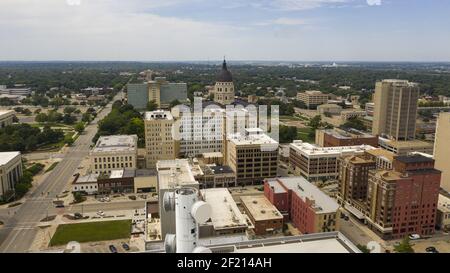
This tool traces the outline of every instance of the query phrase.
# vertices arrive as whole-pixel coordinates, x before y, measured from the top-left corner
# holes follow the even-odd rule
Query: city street
[[[64,158],[44,181],[31,193],[29,197],[17,210],[13,217],[6,220],[3,227],[0,230],[0,252],[26,252],[32,243],[36,233],[36,225],[48,214],[49,210],[54,208],[52,202],[58,194],[62,192],[71,181],[72,177],[83,158],[88,156],[91,142],[97,131],[97,122],[105,117],[111,110],[113,99],[98,115],[96,119],[90,125],[86,127],[85,131],[68,150]],[[120,92],[115,98],[121,98],[122,94]]]

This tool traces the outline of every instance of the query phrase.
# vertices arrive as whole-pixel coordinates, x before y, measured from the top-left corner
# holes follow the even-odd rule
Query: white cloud
[[[305,10],[318,8],[326,6],[329,6],[343,4],[353,1],[354,0],[273,0],[272,5],[284,10]]]
[[[166,1],[157,1],[129,0],[125,1],[101,0],[81,0],[81,5],[70,5],[64,0],[1,0],[0,5],[0,37],[8,37],[0,42],[0,60],[33,60],[40,59],[89,60],[165,60],[214,58],[219,50],[221,56],[226,53],[240,35],[241,28],[224,24],[204,22],[176,17],[164,16],[142,11],[145,6],[138,6],[144,2],[153,3],[152,7]]]
[[[371,6],[380,6],[382,4],[382,0],[367,0],[367,4]]]
[[[256,26],[266,26],[273,25],[288,26],[292,26],[307,25],[308,24],[306,20],[301,19],[297,18],[292,18],[283,17],[273,20],[271,20],[260,22],[253,24]]]

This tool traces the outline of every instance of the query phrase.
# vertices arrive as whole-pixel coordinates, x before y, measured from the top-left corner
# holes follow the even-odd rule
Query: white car
[[[409,234],[409,239],[412,240],[416,240],[421,239],[421,236],[418,234],[411,234],[410,236]]]
[[[97,215],[101,216],[105,216],[105,213],[104,212],[100,210],[100,211],[97,212]]]

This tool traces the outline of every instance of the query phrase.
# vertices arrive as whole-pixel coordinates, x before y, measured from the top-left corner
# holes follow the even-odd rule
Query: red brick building
[[[266,198],[283,214],[286,220],[290,220],[299,231],[304,234],[334,231],[338,229],[337,222],[339,215],[339,205],[331,198],[321,191],[307,180],[301,177],[289,177],[285,178],[267,179],[264,184],[264,190]]]
[[[434,233],[441,178],[441,172],[434,168],[434,159],[421,155],[406,156],[396,157],[393,164],[393,170],[388,171],[384,170],[380,171],[373,170],[369,172],[369,177],[367,197],[367,215],[366,219],[369,227],[385,239],[399,239],[411,234],[430,235]]]
[[[316,131],[316,144],[322,147],[331,147],[348,146],[369,145],[374,147],[378,147],[378,137],[353,129],[345,130],[334,128],[336,129],[325,129]]]

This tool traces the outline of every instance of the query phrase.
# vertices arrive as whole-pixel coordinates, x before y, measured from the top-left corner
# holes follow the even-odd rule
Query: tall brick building
[[[371,170],[369,174],[367,197],[367,207],[366,218],[368,226],[384,239],[399,239],[411,234],[430,235],[434,233],[438,199],[440,187],[441,172],[434,168],[434,159],[421,155],[411,155],[409,156],[401,156],[394,159],[393,166],[393,170]]]
[[[366,208],[367,191],[369,171],[376,169],[376,161],[369,156],[365,154],[363,155],[356,155],[341,157],[339,160],[340,171],[339,169],[339,186],[338,199],[340,203],[344,205],[346,209],[352,212],[356,216],[361,219],[363,219]]]

